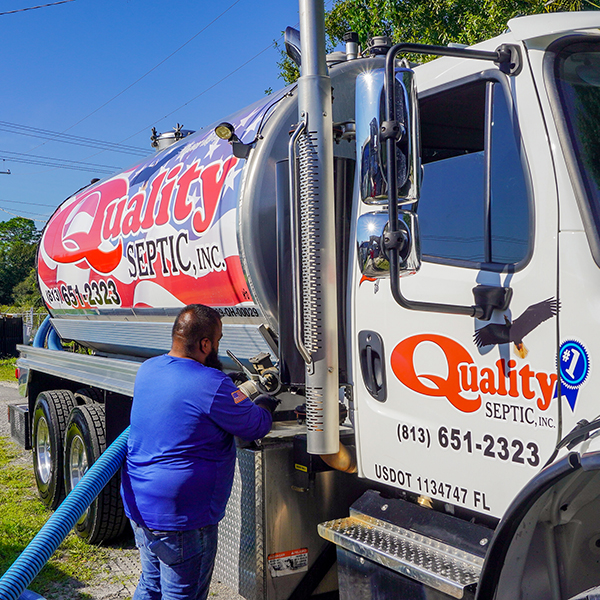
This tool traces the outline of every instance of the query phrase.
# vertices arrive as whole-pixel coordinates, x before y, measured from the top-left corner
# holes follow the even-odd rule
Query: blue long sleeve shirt
[[[194,360],[162,355],[145,361],[140,368],[135,381],[127,459],[123,468],[121,492],[127,516],[138,524],[150,529],[163,530],[190,530],[217,523],[223,518],[233,481],[236,454],[234,436],[249,440],[262,438],[271,429],[272,417],[268,411],[256,405],[236,387],[227,376],[220,371],[203,365]]]

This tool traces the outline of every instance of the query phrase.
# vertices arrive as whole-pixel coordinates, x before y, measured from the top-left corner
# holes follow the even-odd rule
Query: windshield
[[[557,55],[554,67],[554,74],[558,95],[566,126],[565,133],[569,136],[574,155],[573,157],[581,176],[581,182],[587,196],[589,213],[596,226],[596,231],[600,231],[600,41],[596,38],[590,41],[578,41],[563,48]]]

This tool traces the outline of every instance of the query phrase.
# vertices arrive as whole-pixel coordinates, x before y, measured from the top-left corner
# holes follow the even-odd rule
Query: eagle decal
[[[528,307],[521,315],[511,322],[508,317],[504,315],[505,324],[493,323],[474,331],[474,341],[477,347],[508,343],[512,342],[514,346],[514,351],[517,356],[524,359],[527,355],[528,351],[523,342],[523,338],[545,321],[557,315],[559,308],[559,302],[554,298],[550,298]]]

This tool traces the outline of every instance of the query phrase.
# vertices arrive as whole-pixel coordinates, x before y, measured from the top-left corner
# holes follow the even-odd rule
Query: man
[[[220,316],[214,309],[201,305],[189,305],[180,312],[173,326],[171,351],[167,354],[152,358],[142,364],[135,381],[127,459],[123,469],[121,491],[127,515],[131,520],[142,563],[142,573],[133,600],[207,599],[217,546],[217,524],[223,517],[232,486],[236,454],[234,435],[249,440],[260,439],[270,430],[277,401],[269,396],[258,398],[254,404],[223,372],[217,354],[222,331]]]

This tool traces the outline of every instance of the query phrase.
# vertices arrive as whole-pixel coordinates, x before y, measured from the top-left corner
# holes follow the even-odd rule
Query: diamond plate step
[[[349,551],[389,568],[415,580],[456,598],[462,598],[467,587],[474,585],[478,582],[484,559],[436,540],[378,519],[356,512],[352,516],[323,523],[318,526],[319,534],[324,538]]]

